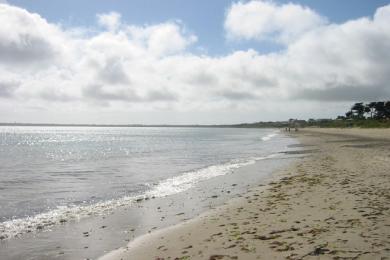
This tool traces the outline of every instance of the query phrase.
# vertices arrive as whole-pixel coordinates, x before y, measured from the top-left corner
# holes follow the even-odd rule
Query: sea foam
[[[276,131],[274,132],[269,134],[261,138],[263,141],[268,141],[274,137],[278,135],[278,131]]]
[[[78,205],[62,206],[47,212],[42,213],[31,217],[21,218],[11,220],[0,223],[0,239],[5,239],[15,237],[25,233],[35,232],[41,230],[46,229],[54,225],[63,223],[68,221],[77,220],[93,215],[104,215],[119,207],[129,206],[138,201],[148,198],[164,197],[188,190],[193,187],[198,183],[209,179],[228,174],[233,173],[235,169],[245,166],[253,164],[257,161],[274,157],[278,154],[272,154],[264,157],[255,157],[239,160],[233,160],[223,164],[213,165],[203,168],[187,172],[177,176],[163,180],[155,184],[149,184],[150,189],[143,193],[135,196],[129,196],[88,205]],[[267,137],[272,138],[269,134]]]

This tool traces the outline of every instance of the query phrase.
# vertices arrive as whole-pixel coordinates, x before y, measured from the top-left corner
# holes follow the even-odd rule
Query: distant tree
[[[352,106],[351,110],[352,110],[354,116],[359,119],[364,118],[365,106],[364,107],[363,102],[358,102],[360,103],[356,103]]]
[[[370,116],[371,110],[371,109],[366,105],[368,104],[364,105],[364,114],[367,114],[367,119],[369,114]]]
[[[350,110],[351,111],[349,111],[345,113],[345,117],[343,116],[338,116],[337,118],[338,120],[353,119],[364,119],[370,117],[371,119],[382,120],[386,120],[384,119],[390,120],[390,101],[378,101],[376,102],[372,102],[366,103],[360,102],[353,104]],[[310,119],[309,122],[310,124]]]
[[[377,119],[384,119],[385,117],[385,102],[376,102],[375,109],[376,112],[375,117]]]
[[[351,111],[349,111],[345,113],[345,117],[348,118],[352,118],[353,114],[353,112]]]
[[[386,119],[390,119],[390,101],[386,101],[384,105],[384,115]]]
[[[310,125],[315,125],[316,121],[315,119],[311,118],[309,119],[308,119],[307,123]]]
[[[370,110],[370,117],[373,118],[373,114],[375,113],[375,109],[376,105],[377,102],[371,102],[367,104],[366,107],[368,107]]]

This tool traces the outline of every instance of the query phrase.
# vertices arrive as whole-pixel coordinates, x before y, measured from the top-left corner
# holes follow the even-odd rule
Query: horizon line
[[[82,123],[34,123],[16,122],[12,123],[6,122],[0,122],[0,126],[58,126],[65,126],[76,127],[80,126],[87,127],[224,127],[235,126],[252,125],[261,123],[264,124],[275,124],[287,123],[288,120],[284,121],[261,121],[249,123],[222,124],[140,124],[136,123],[132,124],[104,124]]]

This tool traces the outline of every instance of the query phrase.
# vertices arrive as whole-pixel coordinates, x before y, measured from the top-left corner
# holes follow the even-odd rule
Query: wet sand
[[[53,260],[96,259],[100,256],[114,249],[125,245],[138,237],[167,227],[176,225],[186,220],[195,218],[204,212],[220,206],[261,183],[266,184],[272,176],[272,172],[285,167],[302,155],[287,154],[290,152],[299,149],[297,140],[281,135],[276,138],[282,144],[268,157],[251,164],[236,169],[230,173],[213,178],[198,183],[188,190],[164,197],[146,197],[142,200],[137,200],[129,205],[125,204],[113,210],[108,209],[102,214],[92,215],[85,218],[64,221],[57,225],[49,225],[34,232],[19,235],[15,238],[2,240],[0,235],[0,259],[15,260],[25,259],[34,260]],[[284,150],[286,153],[276,153]]]
[[[100,259],[273,259],[390,259],[390,129],[380,130],[371,129],[367,130],[308,129],[297,133],[290,133],[299,139],[303,150],[307,150],[304,158],[285,169],[275,173],[272,181],[267,185],[261,185],[217,208],[183,223],[142,236],[129,243],[126,248],[121,248],[108,254]]]

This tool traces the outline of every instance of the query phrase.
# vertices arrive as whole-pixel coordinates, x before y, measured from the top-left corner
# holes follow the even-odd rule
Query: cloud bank
[[[246,3],[240,2],[234,3],[227,12],[225,23],[225,28],[230,38],[254,39],[261,40],[275,40],[286,44],[309,31],[326,24],[327,20],[309,8],[301,5],[291,3],[280,5],[270,1],[252,1]]]
[[[333,24],[310,8],[295,4],[280,5],[267,1],[235,2],[227,11],[224,26],[229,40],[275,41],[283,45],[284,49],[275,53],[262,54],[252,49],[237,51],[219,57],[195,54],[189,50],[197,44],[197,36],[180,21],[169,21],[160,24],[146,25],[132,25],[123,21],[120,14],[114,12],[97,14],[95,28],[65,28],[59,24],[50,23],[38,14],[4,3],[0,5],[0,112],[0,119],[6,120],[27,110],[33,114],[36,108],[50,109],[69,116],[76,113],[95,116],[102,111],[122,111],[121,121],[126,120],[124,115],[135,111],[147,114],[156,111],[176,111],[180,113],[200,111],[217,115],[212,119],[228,121],[218,115],[218,111],[231,110],[256,113],[268,110],[286,116],[291,107],[282,104],[290,103],[302,107],[302,102],[350,102],[390,97],[390,29],[390,5],[379,8],[372,17],[364,17],[339,24]],[[182,118],[177,118],[170,122],[183,122]]]

